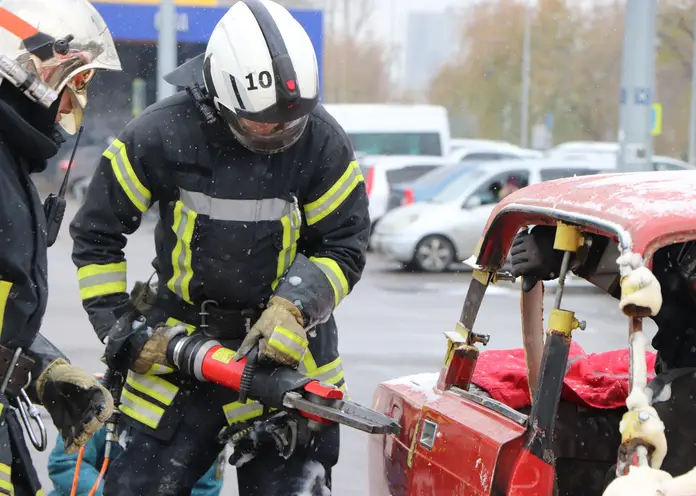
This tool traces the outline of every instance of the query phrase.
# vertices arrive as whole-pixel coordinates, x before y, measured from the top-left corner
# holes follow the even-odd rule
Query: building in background
[[[454,58],[457,54],[459,46],[458,19],[457,13],[452,7],[439,11],[433,11],[412,12],[408,14],[405,42],[403,54],[403,86],[407,91],[418,93],[426,92],[431,80],[435,77],[442,66]]]

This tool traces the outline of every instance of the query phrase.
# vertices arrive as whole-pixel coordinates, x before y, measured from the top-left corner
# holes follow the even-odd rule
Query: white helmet
[[[310,113],[316,106],[319,94],[318,69],[316,56],[311,40],[304,29],[285,8],[270,0],[242,0],[230,8],[214,28],[207,46],[203,72],[205,86],[217,109],[240,143],[252,151],[262,153],[275,153],[291,147],[303,133]]]
[[[112,37],[102,17],[88,0],[0,0],[0,81],[7,81],[20,88],[27,97],[47,108],[52,106],[65,87],[72,101],[72,113],[61,117],[60,123],[69,133],[74,134],[80,123],[87,98],[86,88],[97,70],[121,71],[121,65]]]

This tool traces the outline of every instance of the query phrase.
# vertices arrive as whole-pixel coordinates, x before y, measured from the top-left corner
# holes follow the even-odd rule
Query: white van
[[[450,129],[447,110],[443,106],[426,105],[383,104],[325,104],[325,108],[338,122],[344,129],[350,138],[356,151],[371,155],[408,155],[447,156],[450,150]]]

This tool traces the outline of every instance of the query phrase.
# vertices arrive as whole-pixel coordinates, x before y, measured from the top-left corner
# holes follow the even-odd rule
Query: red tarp
[[[567,371],[562,392],[562,399],[570,402],[582,404],[601,409],[611,409],[625,406],[625,400],[628,394],[629,350],[623,349],[587,355],[580,346],[573,342],[570,349]],[[524,353],[522,348],[511,350],[493,350],[482,352],[478,359],[473,382],[484,389],[495,399],[515,409],[531,406],[525,362]],[[654,378],[655,353],[647,352],[648,380]]]

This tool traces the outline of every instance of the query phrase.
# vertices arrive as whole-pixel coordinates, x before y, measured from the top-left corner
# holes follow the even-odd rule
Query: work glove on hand
[[[94,433],[98,431],[112,414],[114,407],[114,401],[109,391],[100,384],[94,376],[81,369],[69,364],[66,360],[59,358],[50,364],[36,380],[36,389],[39,400],[49,413],[55,426],[61,434],[65,447],[65,452],[69,454],[75,453],[79,448],[87,443]]]
[[[234,359],[239,361],[250,352],[257,343],[259,347],[260,357],[264,357],[286,366],[297,367],[307,349],[308,344],[306,332],[304,328],[304,319],[300,310],[291,302],[283,298],[275,296],[269,300],[267,309],[263,312],[242,343]]]
[[[170,342],[175,336],[186,333],[186,328],[182,325],[171,326],[161,325],[154,329],[130,368],[133,371],[139,374],[145,374],[149,372],[154,365],[172,366],[167,359],[167,349]]]
[[[524,276],[522,291],[529,292],[539,280],[551,280],[558,277],[563,257],[563,252],[553,248],[556,228],[552,226],[535,226],[530,232],[524,231],[518,233],[512,244],[511,252],[512,273],[515,277]]]

